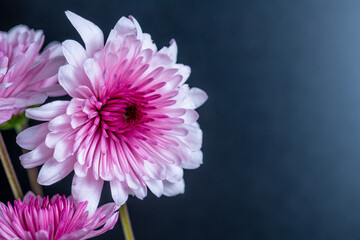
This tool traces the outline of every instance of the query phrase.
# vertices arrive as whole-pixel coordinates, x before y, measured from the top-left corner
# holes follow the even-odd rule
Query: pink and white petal
[[[84,239],[90,239],[94,237],[98,236],[110,230],[114,227],[118,220],[119,212],[114,213],[111,217],[107,219],[105,224],[106,225],[97,227],[98,230],[92,231],[88,234],[86,234],[85,238],[81,238]],[[100,227],[102,228],[99,229],[99,227]]]
[[[69,64],[79,68],[81,68],[83,64],[87,57],[87,54],[84,48],[77,42],[73,40],[67,40],[62,43],[62,50],[66,59]]]
[[[56,144],[53,157],[59,162],[63,162],[64,161],[73,154],[74,141],[73,139],[63,138]]]
[[[45,139],[45,143],[48,148],[52,149],[54,149],[56,145],[64,136],[68,134],[67,132],[51,132],[49,133],[48,133]],[[51,150],[53,151],[55,150]]]
[[[29,118],[41,121],[49,121],[58,116],[62,114],[66,113],[66,109],[69,102],[70,101],[54,101],[52,102],[44,105],[40,107],[27,109],[26,112],[26,116]]]
[[[202,90],[198,88],[194,87],[190,89],[187,95],[181,104],[182,107],[184,108],[191,109],[195,109],[201,106],[208,98],[207,94]]]
[[[141,185],[141,187],[139,189],[135,190],[133,190],[133,192],[137,198],[141,199],[142,200],[145,196],[146,198],[147,193],[147,189],[146,185]]]
[[[74,168],[75,174],[79,177],[85,177],[87,175],[89,167],[88,169],[88,166],[79,164],[79,162],[77,162],[74,164]]]
[[[157,47],[155,43],[152,41],[151,37],[152,36],[146,33],[144,33],[142,34],[143,38],[142,41],[142,45],[141,50],[150,49],[154,54],[157,50]]]
[[[11,119],[13,113],[13,109],[0,109],[0,124],[6,123],[7,121]]]
[[[182,162],[182,167],[185,169],[195,169],[199,167],[203,162],[203,155],[202,151],[199,150],[199,151],[192,152],[191,156],[189,160],[185,161]]]
[[[164,47],[157,53],[162,54],[163,54],[168,56],[172,64],[175,64],[177,59],[177,54],[178,50],[176,42],[173,38],[170,42],[170,46],[168,47]]]
[[[40,230],[35,233],[36,239],[40,240],[41,239],[45,239],[43,240],[48,239],[49,239],[49,236],[47,231],[43,230]]]
[[[165,180],[164,182],[163,180],[163,188],[164,186],[163,194],[166,196],[174,196],[179,194],[183,194],[185,190],[185,184],[183,179],[180,180],[180,181],[173,183],[170,182]]]
[[[134,24],[136,28],[137,33],[136,34],[138,39],[142,40],[142,30],[138,22],[133,16],[129,16],[129,18]]]
[[[200,149],[202,145],[202,138],[203,134],[197,122],[195,122],[191,124],[185,124],[182,126],[188,130],[188,134],[185,136],[180,136],[179,139],[187,146],[193,151],[195,151],[200,150]]]
[[[93,23],[75,14],[70,11],[66,11],[65,13],[68,18],[80,35],[85,44],[86,50],[88,54],[88,56],[93,56],[94,53],[98,50],[103,48],[104,46],[104,37],[102,32],[100,28]]]
[[[34,149],[44,141],[48,132],[48,123],[44,123],[31,127],[30,127],[19,133],[16,139],[17,144],[21,146],[21,147],[25,149],[32,150]]]
[[[30,95],[32,96],[26,98],[19,96],[15,101],[15,107],[20,108],[24,108],[26,107],[35,105],[44,103],[48,96],[44,93],[35,92],[35,91],[33,92],[27,92],[33,95]]]
[[[158,197],[160,197],[163,193],[163,181],[159,180],[155,180],[151,179],[151,180],[146,181],[146,184],[151,191],[152,192]]]
[[[43,143],[41,144],[33,150],[25,154],[21,155],[19,159],[20,159],[21,163],[22,164],[24,168],[32,168],[43,164],[52,157],[53,151],[46,146],[45,143]]]
[[[91,59],[87,59],[84,63],[84,70],[92,85],[94,90],[97,92],[98,91],[100,86],[103,86],[104,82],[104,80],[102,77],[102,73],[99,65],[95,61],[93,58],[89,58]]]
[[[72,196],[73,198],[77,203],[85,201],[89,201],[86,209],[88,210],[90,215],[92,215],[96,210],[99,203],[100,198],[102,189],[103,187],[103,180],[100,179],[96,181],[92,174],[88,174],[84,177],[79,177],[75,174],[74,176],[72,184]]]
[[[84,104],[84,100],[82,99],[76,98],[72,98],[67,108],[66,113],[66,114],[71,115],[77,112],[83,111],[82,110],[82,108]]]
[[[25,202],[29,203],[30,199],[30,198],[35,197],[37,196],[31,191],[28,191],[24,197],[23,200],[23,202]]]
[[[76,159],[74,157],[70,157],[63,161],[64,162],[59,162],[53,158],[50,158],[42,167],[39,173],[38,178],[38,183],[42,185],[46,185],[47,186],[59,181],[68,175],[73,170]]]
[[[184,119],[184,123],[187,124],[191,124],[197,121],[199,117],[198,113],[195,110],[191,109],[187,109],[185,113],[181,118]]]
[[[166,180],[170,182],[177,182],[181,179],[183,178],[183,169],[181,167],[174,165],[167,165],[167,175]]]
[[[43,88],[42,87],[42,91],[46,93],[49,97],[57,97],[66,95],[67,93],[64,89],[60,84],[56,84],[54,85],[49,87]],[[57,76],[56,77],[57,79]]]
[[[50,119],[49,125],[48,127],[50,131],[59,132],[63,132],[68,131],[72,129],[71,126],[70,121],[71,123],[71,117],[65,113],[63,114],[58,116],[51,120]]]
[[[137,31],[135,24],[129,19],[125,17],[121,17],[114,27],[115,30],[117,30],[117,35],[123,35],[121,36],[132,35],[136,35]]]
[[[87,78],[83,70],[75,68],[75,67],[69,64],[63,66],[59,68],[59,71],[58,75],[59,81],[60,84],[71,97],[76,98],[82,98],[82,95],[77,91],[76,91],[78,87],[82,85],[91,86],[90,82]]]
[[[178,70],[177,74],[179,74],[183,76],[183,78],[181,82],[180,81],[179,86],[181,86],[186,82],[189,77],[191,72],[191,68],[189,66],[181,64],[175,64],[175,67],[179,69]]]
[[[127,188],[124,183],[115,179],[111,181],[110,180],[110,185],[112,198],[113,198],[117,205],[118,204],[120,206],[124,204],[127,201],[129,193],[128,194]]]

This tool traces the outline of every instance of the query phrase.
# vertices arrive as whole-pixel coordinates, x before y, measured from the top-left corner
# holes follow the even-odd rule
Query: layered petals
[[[118,215],[116,204],[107,204],[94,211],[94,214],[90,214],[86,210],[87,201],[76,204],[70,199],[64,196],[56,195],[52,198],[46,197],[42,198],[30,192],[25,197],[23,201],[19,200],[15,200],[13,205],[0,203],[0,239],[13,239],[36,240],[67,240],[88,239],[100,235],[113,228],[117,221]]]
[[[52,43],[40,53],[44,41],[44,37],[42,31],[35,31],[23,25],[19,25],[8,32],[0,32],[0,124],[7,122],[12,116],[23,112],[28,107],[34,105],[41,104],[46,100],[48,96],[61,96],[67,94],[58,83],[57,78],[57,74],[59,67],[65,64],[65,59],[62,54],[61,49],[61,45],[57,43]],[[4,102],[7,104],[2,104]]]
[[[184,192],[183,168],[194,169],[202,165],[202,132],[197,121],[199,116],[195,109],[202,105],[207,99],[206,93],[198,88],[191,88],[185,83],[190,75],[190,67],[176,63],[178,49],[175,40],[170,40],[170,47],[165,47],[158,51],[149,34],[143,33],[137,21],[132,17],[122,17],[111,31],[104,46],[102,32],[92,23],[70,12],[66,12],[70,21],[77,30],[85,43],[85,48],[73,40],[67,40],[61,45],[68,64],[59,69],[59,82],[72,98],[69,102],[54,103],[53,108],[49,105],[27,111],[27,116],[40,120],[49,121],[46,133],[41,135],[47,149],[51,154],[40,173],[39,181],[44,184],[50,184],[61,179],[73,169],[75,173],[72,188],[72,196],[77,203],[88,199],[88,211],[93,212],[98,205],[104,181],[109,181],[113,199],[119,205],[123,205],[131,194],[141,199],[145,197],[148,189],[158,197],[162,195],[173,196]],[[18,143],[25,146],[30,144],[24,139],[26,134],[19,134]],[[55,177],[54,173],[57,166],[61,174]],[[35,150],[36,144],[41,144],[37,141],[29,146]],[[29,166],[28,157],[22,161]],[[36,164],[42,162],[42,158],[38,157]]]

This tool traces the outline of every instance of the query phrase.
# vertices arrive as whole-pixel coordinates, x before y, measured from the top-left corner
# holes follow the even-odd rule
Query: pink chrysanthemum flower
[[[172,40],[169,48],[165,47],[158,51],[149,34],[143,34],[137,21],[132,17],[128,18],[122,17],[111,32],[104,47],[103,34],[97,26],[73,13],[66,12],[67,16],[85,42],[86,50],[78,43],[70,39],[63,43],[63,53],[69,63],[59,69],[59,82],[72,98],[71,101],[56,101],[37,108],[27,110],[27,116],[40,121],[50,121],[26,130],[19,135],[17,141],[19,145],[32,151],[22,156],[21,160],[24,167],[29,168],[43,164],[38,178],[39,184],[48,185],[58,181],[74,170],[75,174],[73,179],[72,194],[77,201],[88,200],[93,209],[98,204],[104,181],[109,181],[113,198],[117,204],[122,205],[131,194],[141,199],[147,195],[147,187],[157,196],[163,195],[172,196],[184,192],[183,169],[196,169],[202,162],[202,132],[197,122],[198,115],[195,109],[206,101],[207,97],[205,92],[197,88],[191,88],[185,83],[190,73],[190,67],[176,63],[177,49],[176,42]]]
[[[48,96],[59,96],[67,94],[57,82],[57,74],[59,67],[66,62],[62,54],[60,44],[50,44],[41,54],[39,53],[44,41],[43,31],[30,29],[26,26],[20,25],[15,27],[8,32],[0,32],[0,124],[7,122],[13,115],[18,114],[24,111],[26,107],[38,104],[42,104]]]
[[[117,221],[118,217],[117,207],[115,203],[109,203],[99,208],[93,215],[89,215],[86,209],[87,202],[82,202],[76,207],[70,198],[64,196],[56,195],[51,199],[47,197],[42,198],[31,193],[29,193],[25,196],[24,201],[19,200],[15,200],[13,207],[9,201],[6,207],[5,203],[0,203],[0,240],[10,239],[33,240],[71,240],[88,239],[100,235],[113,228]]]

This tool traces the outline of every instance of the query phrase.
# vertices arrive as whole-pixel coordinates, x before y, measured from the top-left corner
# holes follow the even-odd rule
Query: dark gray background
[[[47,41],[72,39],[81,40],[64,15],[65,10],[71,10],[96,23],[103,31],[106,36],[119,18],[130,14],[136,17],[145,32],[150,33],[159,47],[167,45],[170,38],[176,38],[179,48],[179,62],[192,66],[192,73],[188,84],[204,89],[210,95],[207,103],[199,109],[201,126],[204,132],[204,163],[199,169],[185,172],[186,190],[184,195],[170,198],[162,197],[158,199],[151,194],[143,201],[131,197],[128,203],[136,239],[342,239],[360,239],[360,13],[360,1],[313,0],[295,1],[162,1],[27,1],[0,0],[0,29],[6,31],[20,22],[36,29],[44,29]],[[15,133],[8,131],[4,133],[25,191],[28,189],[25,172],[18,163],[19,148],[14,143]],[[45,189],[48,194],[62,193],[70,194],[71,175],[63,181]],[[13,199],[1,168],[1,202]],[[119,222],[113,230],[96,239],[123,239]],[[107,185],[102,202],[112,200]]]

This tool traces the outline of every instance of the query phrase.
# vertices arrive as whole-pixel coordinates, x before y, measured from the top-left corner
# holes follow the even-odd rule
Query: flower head
[[[91,217],[86,210],[87,202],[82,202],[76,207],[70,198],[64,196],[56,195],[50,200],[48,196],[43,198],[36,196],[32,193],[28,193],[25,197],[23,201],[15,199],[13,207],[9,201],[8,204],[0,203],[0,239],[46,240],[71,240],[88,239],[100,235],[113,228],[118,218],[118,214],[116,204],[112,203],[107,204],[99,208]]]
[[[117,204],[122,205],[127,199],[129,194],[134,195],[141,199],[147,196],[147,187],[157,196],[163,195],[172,196],[184,192],[183,168],[191,169],[196,168],[202,163],[202,132],[197,122],[198,115],[195,109],[206,101],[207,97],[205,92],[197,88],[191,88],[185,83],[190,73],[190,67],[176,63],[177,49],[176,42],[172,40],[169,48],[165,47],[158,51],[149,34],[143,33],[137,21],[132,17],[120,19],[111,32],[104,47],[103,33],[97,26],[73,13],[66,12],[68,18],[80,34],[85,43],[86,49],[73,40],[68,40],[63,43],[63,51],[68,63],[59,69],[59,82],[72,98],[71,101],[55,101],[39,108],[27,109],[27,117],[47,122],[26,130],[19,135],[17,140],[19,145],[32,151],[22,156],[21,160],[24,167],[28,168],[44,164],[39,174],[39,184],[48,185],[58,181],[74,170],[75,174],[73,179],[72,192],[74,199],[81,201],[86,199],[93,208],[97,206],[104,181],[109,181],[113,198]]]
[[[62,88],[57,82],[57,74],[59,67],[66,62],[62,54],[60,44],[50,44],[41,54],[39,53],[44,41],[44,37],[42,31],[35,31],[23,25],[20,25],[15,27],[8,32],[0,32],[0,124],[7,122],[14,115],[23,112],[26,107],[43,103],[48,96],[60,96],[66,94]]]

